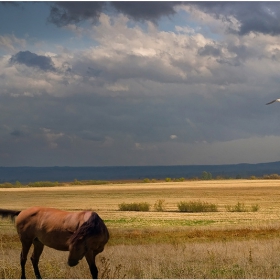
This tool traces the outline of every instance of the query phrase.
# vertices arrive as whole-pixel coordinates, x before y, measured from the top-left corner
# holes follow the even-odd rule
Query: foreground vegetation
[[[280,278],[280,217],[280,183],[276,180],[202,180],[200,181],[169,182],[137,184],[113,184],[82,186],[63,186],[48,188],[41,187],[0,189],[0,208],[21,209],[36,205],[42,205],[69,210],[91,209],[98,212],[108,226],[111,238],[103,253],[98,256],[97,261],[101,278],[221,278]],[[20,244],[13,223],[5,219],[0,221],[0,278],[18,278],[20,274],[19,256]],[[40,264],[43,278],[91,278],[86,263],[83,259],[78,266],[71,268],[66,265],[67,253],[45,248]],[[200,202],[204,205],[215,205],[218,211],[206,212],[179,212],[178,207],[179,202]],[[149,211],[120,211],[119,204],[140,204],[144,201],[150,205]],[[30,260],[27,261],[27,277],[34,277]]]
[[[279,279],[280,273],[280,260],[279,253],[280,249],[279,240],[275,239],[263,240],[256,240],[251,239],[243,241],[228,241],[196,242],[176,244],[125,245],[107,246],[104,252],[97,257],[97,263],[100,273],[100,278],[114,279],[116,278],[143,279],[174,278],[192,279],[215,278],[246,279],[253,278],[258,279],[260,278]],[[84,259],[75,267],[69,268],[66,263],[67,257],[67,253],[57,251],[55,254],[52,249],[46,248],[42,256],[40,263],[43,278],[61,278],[65,279],[76,278],[90,278],[87,265]],[[20,270],[18,261],[19,257],[18,252],[19,247],[7,250],[2,250],[0,254],[1,259],[0,264],[0,278],[18,278]],[[34,278],[30,260],[26,264],[28,277]]]

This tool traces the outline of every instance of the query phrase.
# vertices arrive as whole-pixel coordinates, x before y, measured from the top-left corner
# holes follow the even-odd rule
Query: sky
[[[280,97],[280,2],[108,2],[0,2],[0,166],[111,166],[221,164],[254,163],[280,161],[280,103],[265,104]]]

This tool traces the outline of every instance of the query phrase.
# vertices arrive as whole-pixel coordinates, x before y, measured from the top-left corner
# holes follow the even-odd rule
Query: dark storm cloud
[[[279,21],[280,13],[280,2],[225,2],[221,1],[215,2],[210,1],[204,2],[168,2],[162,1],[154,2],[150,1],[144,2],[93,2],[89,2],[55,2],[51,4],[51,10],[48,20],[59,27],[89,19],[95,22],[99,19],[100,13],[109,7],[113,7],[117,12],[122,13],[137,21],[146,20],[156,21],[163,16],[170,16],[176,13],[174,7],[180,4],[194,6],[206,13],[210,14],[219,19],[232,24],[232,16],[238,20],[240,24],[238,31],[231,26],[227,31],[244,35],[252,31],[267,34],[276,35],[280,34],[280,25]]]
[[[100,14],[106,3],[107,2],[98,2],[94,1],[84,2],[78,2],[75,1],[71,2],[54,2],[51,7],[50,14],[48,20],[53,23],[59,27],[69,24],[77,23],[83,20],[90,19],[94,22],[98,19]]]
[[[29,67],[33,67],[38,68],[44,71],[55,71],[55,68],[51,58],[46,56],[38,55],[29,51],[21,51],[17,53],[10,58],[10,63],[15,64],[13,63],[23,64]]]
[[[151,1],[147,2],[111,2],[112,6],[117,9],[117,11],[127,15],[133,19],[136,20],[149,20],[153,21],[158,19],[162,16],[168,16],[176,13],[175,12],[174,7],[179,4],[181,3],[179,2],[154,2]]]
[[[276,35],[280,34],[280,24],[279,20],[280,14],[280,2],[225,2],[221,1],[217,2],[212,2],[192,2],[188,4],[196,7],[204,12],[212,15],[226,22],[232,23],[231,16],[235,17],[239,22],[241,24],[239,30],[237,31],[232,28],[228,28],[230,32],[236,32],[240,35],[244,35],[253,32],[257,32],[267,34]]]
[[[50,14],[48,20],[53,23],[59,27],[89,19],[96,23],[99,17],[101,12],[107,8],[106,4],[114,8],[117,12],[122,13],[126,15],[135,20],[148,20],[155,21],[162,16],[168,16],[176,13],[175,12],[174,7],[181,2],[154,2],[150,1],[146,2],[96,2],[90,1],[88,2],[55,2],[51,5],[51,9]]]

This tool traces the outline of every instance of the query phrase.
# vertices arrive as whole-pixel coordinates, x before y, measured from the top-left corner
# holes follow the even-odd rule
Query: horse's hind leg
[[[21,241],[22,243],[22,249],[20,257],[21,271],[21,279],[26,279],[25,270],[25,266],[27,258],[28,253],[30,248],[32,244],[32,241],[28,242],[30,241],[24,241],[26,242]]]
[[[40,256],[41,256],[44,246],[38,239],[35,239],[33,242],[34,248],[33,255],[32,253],[31,259],[33,266],[35,275],[37,279],[41,279],[42,278],[40,274],[38,265]]]

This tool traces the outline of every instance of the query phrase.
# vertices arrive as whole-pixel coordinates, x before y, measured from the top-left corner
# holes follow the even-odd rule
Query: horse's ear
[[[92,212],[87,211],[84,215],[84,220],[86,223],[91,216],[92,214]]]

